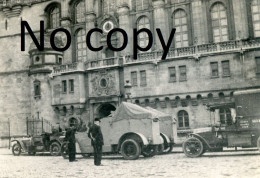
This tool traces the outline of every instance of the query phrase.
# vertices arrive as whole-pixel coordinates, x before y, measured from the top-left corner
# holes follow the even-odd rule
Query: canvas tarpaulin
[[[155,118],[157,117],[155,113],[149,110],[135,104],[130,103],[126,102],[122,102],[118,108],[116,110],[113,116],[114,117],[113,121],[125,120],[134,119],[150,119]]]
[[[170,115],[157,110],[150,107],[146,107],[146,109],[147,109],[152,112],[153,112],[155,116],[161,120],[172,120],[172,116]]]

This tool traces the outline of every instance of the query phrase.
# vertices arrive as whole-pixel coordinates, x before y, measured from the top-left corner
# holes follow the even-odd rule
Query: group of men
[[[89,124],[87,134],[88,132],[88,136],[91,140],[91,145],[93,146],[94,152],[94,163],[96,166],[100,166],[101,165],[102,153],[102,146],[104,145],[102,132],[101,131],[100,124],[100,120],[99,118],[95,118],[94,123],[93,125],[90,125]],[[77,129],[75,126],[71,126],[66,132],[65,139],[69,142],[68,145],[69,161],[71,162],[78,161],[75,159],[76,149],[76,144],[75,133]]]

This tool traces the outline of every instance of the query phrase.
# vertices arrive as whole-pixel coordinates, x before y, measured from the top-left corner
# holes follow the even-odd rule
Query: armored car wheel
[[[145,157],[153,157],[158,151],[158,146],[152,145],[148,145],[147,147],[142,150],[142,155]]]
[[[163,154],[165,149],[165,148],[164,144],[160,144],[158,147],[157,154]]]
[[[122,143],[121,148],[121,153],[124,158],[125,159],[130,160],[134,160],[139,158],[141,151],[140,144],[139,146],[138,142],[133,139],[127,139]]]
[[[171,153],[173,149],[173,144],[171,144],[167,147],[166,147],[164,151],[166,152],[164,153]]]
[[[56,156],[60,155],[61,151],[61,147],[59,143],[57,142],[53,142],[52,144],[51,142],[50,148],[50,152],[52,156]]]
[[[12,148],[12,152],[14,156],[19,156],[21,153],[21,148],[20,144],[17,143],[13,145]]]
[[[193,137],[191,138],[190,138],[185,141],[184,141],[183,145],[183,149],[184,153],[187,157],[191,157],[192,158],[201,156],[203,153],[203,143],[198,139]]]

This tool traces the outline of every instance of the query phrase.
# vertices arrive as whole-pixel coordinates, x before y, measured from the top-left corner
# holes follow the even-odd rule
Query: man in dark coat
[[[91,127],[88,135],[90,139],[91,137],[91,143],[93,147],[94,151],[94,163],[96,166],[100,166],[101,165],[102,153],[102,145],[104,145],[103,138],[103,137],[100,126],[99,127],[100,121],[98,118],[95,118],[94,123]]]
[[[73,127],[68,128],[65,135],[65,141],[66,139],[69,143],[68,144],[69,162],[77,161],[76,159],[75,161],[76,148],[76,144],[75,146],[76,141],[75,134],[76,130],[75,126],[71,126]]]

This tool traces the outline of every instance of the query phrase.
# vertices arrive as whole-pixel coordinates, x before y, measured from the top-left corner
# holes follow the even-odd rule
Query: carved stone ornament
[[[92,86],[92,96],[105,96],[114,95],[118,95],[118,91],[116,90],[115,75],[116,74],[106,73],[97,73],[99,74],[95,74],[91,80]]]

